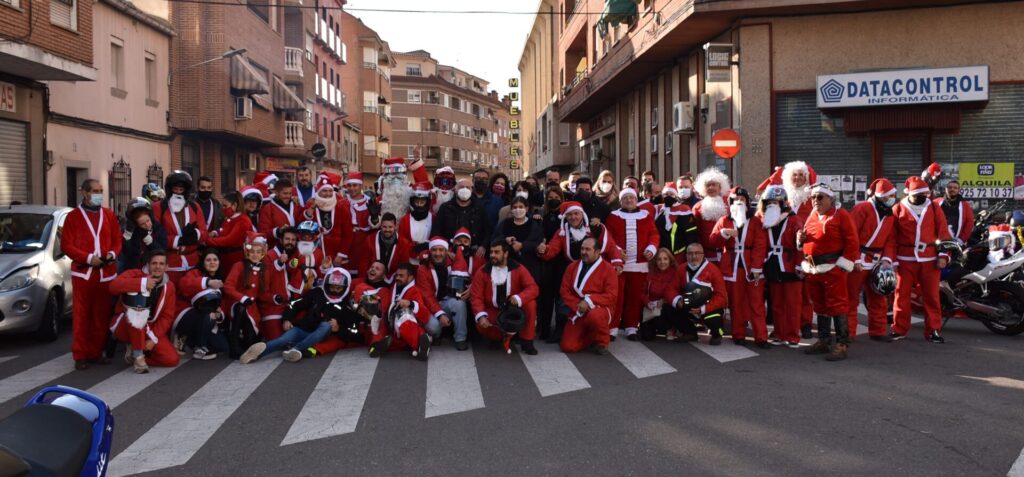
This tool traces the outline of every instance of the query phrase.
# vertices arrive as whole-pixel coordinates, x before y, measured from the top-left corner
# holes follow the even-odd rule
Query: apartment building
[[[351,46],[348,63],[341,68],[341,80],[346,92],[345,102],[348,115],[341,124],[342,141],[348,151],[350,163],[366,174],[368,180],[379,176],[384,158],[391,157],[392,125],[391,107],[392,97],[391,75],[396,63],[388,43],[358,18],[346,12],[342,16],[342,41]]]
[[[511,157],[509,101],[507,97],[499,99],[497,91],[489,90],[489,82],[453,67],[440,64],[426,51],[419,50],[405,53],[395,53],[396,69],[392,81],[394,104],[393,112],[394,154],[409,157],[423,157],[430,172],[441,166],[450,166],[459,175],[467,175],[479,167],[507,173]]]
[[[97,80],[98,72],[93,67],[93,2],[73,0],[0,0],[0,206],[16,201],[27,203],[51,203],[56,200],[47,192],[64,186],[47,184],[47,173],[54,165],[49,156],[46,135],[49,97],[46,82],[52,86],[59,82]]]
[[[343,120],[348,117],[349,112],[346,108],[346,94],[342,92],[342,67],[348,63],[348,46],[342,38],[343,7],[346,2],[342,0],[324,0],[314,15],[316,33],[311,42],[315,74],[314,85],[316,102],[311,104],[310,127],[315,132],[316,142],[325,145],[326,153],[322,161],[322,168],[344,173],[358,168],[357,157],[351,153],[354,149],[352,142],[345,139]]]
[[[79,202],[77,188],[86,177],[100,178],[109,194],[109,206],[120,215],[145,182],[161,182],[170,165],[169,131],[167,126],[168,94],[167,78],[171,40],[175,34],[164,11],[147,12],[124,0],[102,0],[93,4],[92,47],[98,73],[95,82],[50,82],[50,114],[47,126],[47,153],[51,164],[47,173],[47,198],[51,203],[73,206]]]

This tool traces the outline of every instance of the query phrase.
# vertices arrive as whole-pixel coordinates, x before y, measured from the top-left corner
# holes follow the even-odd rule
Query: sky
[[[509,93],[508,79],[519,77],[518,64],[528,34],[533,24],[534,14],[414,13],[356,11],[360,8],[377,9],[467,11],[501,11],[536,12],[539,0],[446,0],[440,3],[421,0],[349,0],[345,7],[353,15],[360,18],[396,51],[426,50],[442,64],[453,66],[490,82],[490,88],[502,95]]]

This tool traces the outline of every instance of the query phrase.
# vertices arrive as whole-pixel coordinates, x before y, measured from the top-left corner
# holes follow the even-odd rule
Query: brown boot
[[[820,339],[810,347],[804,350],[805,354],[813,355],[816,354],[825,354],[830,352],[830,348],[829,343]]]
[[[833,346],[832,352],[826,358],[827,361],[838,361],[847,359],[848,355],[848,345],[842,343],[838,343]]]

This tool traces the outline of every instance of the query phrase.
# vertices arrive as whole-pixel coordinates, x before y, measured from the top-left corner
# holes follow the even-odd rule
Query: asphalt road
[[[846,362],[832,363],[790,349],[746,350],[727,342],[711,355],[701,347],[661,341],[641,344],[617,342],[609,356],[581,354],[568,357],[544,347],[538,360],[505,354],[481,344],[462,354],[448,348],[424,364],[403,353],[391,353],[377,363],[358,349],[294,364],[273,357],[245,367],[227,361],[188,362],[169,372],[135,377],[123,363],[72,372],[67,332],[56,343],[41,345],[19,337],[0,337],[0,418],[11,414],[40,386],[58,383],[96,391],[115,403],[116,424],[111,475],[139,474],[156,476],[375,475],[815,475],[1008,475],[1024,448],[1024,336],[1008,338],[992,334],[976,322],[950,322],[944,346],[925,342],[918,326],[907,341],[885,345],[860,338]]]

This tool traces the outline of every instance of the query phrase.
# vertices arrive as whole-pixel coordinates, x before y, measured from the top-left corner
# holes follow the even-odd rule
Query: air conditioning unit
[[[248,97],[235,97],[235,107],[234,120],[247,120],[252,118],[252,99]]]
[[[672,131],[676,132],[693,131],[695,122],[694,119],[694,111],[692,103],[688,102],[678,102],[673,105],[672,116]]]
[[[243,170],[252,171],[258,170],[259,154],[257,153],[250,153],[246,156],[243,156],[241,166]]]
[[[653,154],[658,152],[658,135],[653,133],[650,137],[650,141],[649,145],[650,151]]]

